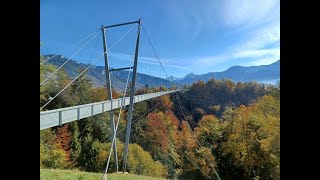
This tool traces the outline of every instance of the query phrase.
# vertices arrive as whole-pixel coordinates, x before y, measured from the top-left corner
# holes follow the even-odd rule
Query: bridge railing
[[[73,121],[78,120],[98,114],[112,110],[111,109],[111,101],[101,101],[103,102],[99,102],[82,105],[75,106],[40,112],[40,130],[60,125]],[[146,94],[138,95],[137,94],[134,98],[134,103],[135,103],[150,99],[164,95],[176,92],[179,90],[172,90],[170,91],[164,91]],[[112,100],[112,109],[115,109],[120,108],[123,98],[118,98],[120,99],[116,99]],[[125,97],[125,105],[129,105],[129,97]]]

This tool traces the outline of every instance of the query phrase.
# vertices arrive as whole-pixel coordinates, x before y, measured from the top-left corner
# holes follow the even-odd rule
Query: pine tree
[[[81,150],[81,146],[79,134],[78,123],[77,121],[73,122],[70,122],[70,124],[69,129],[72,134],[72,139],[70,144],[71,148],[70,158],[73,163],[75,164],[79,156]]]

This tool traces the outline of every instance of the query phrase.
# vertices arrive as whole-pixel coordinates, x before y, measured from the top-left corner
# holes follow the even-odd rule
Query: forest
[[[255,82],[240,82],[236,83],[226,79],[221,80],[211,79],[207,82],[199,81],[189,86],[184,86],[182,91],[134,104],[133,122],[129,148],[127,169],[128,173],[173,179],[217,179],[217,173],[222,180],[242,179],[280,179],[280,81],[275,85],[266,85]],[[73,169],[91,172],[103,172],[106,166],[111,144],[111,132],[108,113],[103,113],[98,115],[40,131],[40,168]],[[47,110],[95,102],[103,101],[107,99],[106,87],[95,87],[85,73],[68,88],[56,98],[43,110]],[[62,68],[54,77],[40,88],[40,106],[46,103],[50,98],[54,96],[72,80]],[[124,109],[119,123],[117,139],[119,170],[122,166],[127,110]],[[56,67],[48,64],[40,64],[40,83],[44,80],[47,75],[55,71]],[[136,93],[140,94],[164,90],[166,87],[151,88],[138,89]],[[115,171],[113,155],[109,166],[108,173]],[[113,98],[121,98],[120,92],[113,91]],[[115,120],[120,110],[115,110]]]

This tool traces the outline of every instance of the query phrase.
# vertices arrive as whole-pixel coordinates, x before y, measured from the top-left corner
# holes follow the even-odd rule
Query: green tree
[[[80,137],[79,136],[78,122],[76,121],[73,122],[70,122],[70,126],[69,126],[71,134],[72,134],[72,139],[70,143],[71,149],[71,151],[70,158],[74,166],[77,162],[77,160],[79,157],[81,149]]]
[[[93,163],[92,158],[93,158],[95,154],[93,154],[92,149],[92,145],[94,142],[93,138],[92,138],[91,134],[86,134],[83,139],[82,142],[81,146],[81,150],[77,160],[77,163],[80,168],[85,171],[92,172],[94,171],[95,164]]]
[[[141,101],[143,102],[135,103],[134,105],[133,120],[137,120],[136,122],[132,124],[132,136],[130,140],[133,143],[138,143],[139,145],[140,140],[143,138],[142,135],[145,130],[146,119],[146,115],[143,116],[144,113],[147,112],[147,102],[145,101]]]
[[[40,64],[40,83],[44,81],[48,74],[54,72],[55,68],[54,66],[46,64]],[[48,100],[50,92],[50,90],[46,84],[41,86],[40,87],[40,106],[44,104]],[[42,57],[40,57],[40,59],[45,59]]]

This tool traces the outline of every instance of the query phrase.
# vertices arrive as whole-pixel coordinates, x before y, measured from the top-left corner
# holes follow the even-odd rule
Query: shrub
[[[145,151],[137,144],[129,144],[128,156],[127,167],[127,171],[134,174],[151,176],[160,177],[164,177],[166,174],[166,170],[164,166],[159,162],[154,161],[149,153]],[[89,165],[90,163],[90,171],[97,172],[102,172],[106,169],[107,161],[111,147],[111,142],[107,143],[103,143],[98,141],[94,141],[91,146],[89,152],[86,154],[91,156],[85,158],[90,161],[86,163]],[[117,146],[118,164],[120,168],[123,161],[123,156],[124,144],[118,140],[117,142]],[[114,164],[114,159],[112,154],[109,165],[108,173],[115,171]],[[88,166],[85,170],[89,171]]]
[[[64,168],[68,167],[67,159],[67,155],[59,143],[56,143],[56,140],[54,135],[49,128],[40,132],[40,167],[49,168]]]

